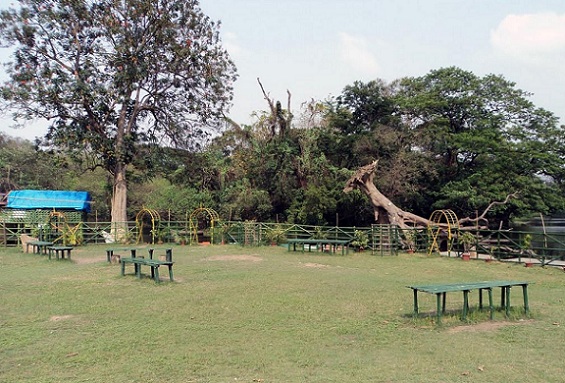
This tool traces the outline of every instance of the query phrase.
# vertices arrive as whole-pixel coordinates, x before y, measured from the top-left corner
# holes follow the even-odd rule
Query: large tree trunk
[[[126,173],[125,166],[119,164],[114,175],[112,200],[111,207],[111,216],[112,234],[117,242],[123,242],[127,240],[127,192]]]
[[[356,173],[348,180],[344,189],[346,193],[358,188],[367,195],[374,210],[375,218],[375,222],[383,224],[393,224],[398,226],[403,229],[416,226],[426,226],[430,223],[429,219],[421,217],[412,213],[406,212],[396,206],[384,195],[377,188],[374,183],[375,173],[378,161],[373,162],[358,169]],[[481,224],[488,228],[488,222],[486,216],[491,208],[498,205],[504,205],[512,198],[517,198],[519,193],[515,192],[507,195],[504,201],[497,201],[491,202],[481,214],[474,218],[466,217],[459,220],[459,224],[473,224],[472,228],[476,229]]]
[[[383,224],[394,224],[404,229],[409,227],[408,223],[419,226],[427,226],[429,220],[425,218],[416,215],[412,213],[406,212],[396,206],[384,195],[377,188],[374,183],[375,172],[378,161],[375,161],[362,167],[348,180],[344,189],[346,193],[358,188],[368,196],[374,211],[375,217],[375,222]]]

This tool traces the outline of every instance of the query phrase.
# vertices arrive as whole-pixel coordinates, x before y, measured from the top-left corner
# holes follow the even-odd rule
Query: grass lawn
[[[565,273],[560,269],[453,259],[419,255],[373,256],[368,253],[351,253],[347,256],[288,252],[283,247],[241,247],[237,246],[173,247],[175,283],[168,282],[166,269],[161,271],[162,284],[132,276],[132,266],[122,278],[119,265],[105,263],[105,245],[76,248],[71,260],[48,260],[46,256],[25,254],[18,248],[0,250],[0,382],[11,382],[129,382],[489,382],[562,382],[565,376],[565,305]],[[471,293],[471,312],[466,324],[459,320],[463,294],[448,294],[447,313],[440,327],[434,323],[435,295],[419,294],[422,316],[412,319],[412,292],[406,285],[504,279],[529,281],[530,318],[523,315],[521,287],[513,289],[511,318],[497,310],[494,321],[488,321],[488,312],[477,311],[477,292]],[[500,303],[497,289],[495,303]]]

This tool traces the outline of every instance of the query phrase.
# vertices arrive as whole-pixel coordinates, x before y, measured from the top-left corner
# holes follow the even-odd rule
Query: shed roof
[[[91,198],[89,193],[85,191],[65,191],[43,190],[11,190],[8,195],[8,201],[6,207],[16,209],[69,209],[90,212]]]

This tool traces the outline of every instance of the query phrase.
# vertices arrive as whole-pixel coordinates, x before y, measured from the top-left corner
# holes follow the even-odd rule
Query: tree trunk
[[[378,161],[373,162],[358,169],[356,173],[348,180],[344,189],[346,193],[358,188],[367,195],[374,210],[375,218],[375,222],[383,224],[394,224],[405,230],[408,226],[408,222],[413,226],[426,226],[430,223],[429,219],[421,217],[412,213],[406,212],[396,206],[384,195],[377,188],[374,183],[375,173]],[[504,201],[495,201],[490,203],[486,208],[481,215],[474,218],[467,217],[458,220],[459,224],[466,223],[473,223],[473,228],[479,228],[479,223],[483,223],[488,229],[488,221],[486,215],[492,207],[506,204],[512,198],[517,198],[519,193],[515,192],[507,195]]]
[[[125,242],[127,239],[128,228],[127,230],[127,194],[126,171],[124,165],[118,165],[114,175],[111,215],[112,234],[117,242]]]
[[[344,192],[349,192],[357,188],[364,192],[368,196],[374,211],[375,217],[375,222],[383,224],[393,224],[398,226],[403,229],[408,228],[407,223],[411,223],[416,225],[427,226],[429,220],[411,213],[403,211],[395,205],[384,195],[377,188],[374,183],[375,172],[378,161],[374,162],[358,169],[357,171],[347,182]]]

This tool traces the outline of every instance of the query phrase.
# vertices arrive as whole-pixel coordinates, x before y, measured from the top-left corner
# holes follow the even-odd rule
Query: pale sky
[[[292,111],[296,116],[302,103],[311,99],[322,100],[339,95],[344,87],[358,80],[366,82],[378,78],[388,82],[406,76],[423,76],[433,69],[456,66],[482,76],[490,73],[502,75],[521,89],[533,93],[531,100],[538,106],[554,112],[565,124],[565,0],[285,0],[201,0],[201,9],[213,19],[221,21],[221,37],[237,67],[239,78],[235,85],[234,104],[229,115],[240,124],[252,123],[251,113],[268,108],[257,82],[258,76],[272,98],[287,105],[287,89],[292,95]],[[0,130],[12,135],[32,139],[44,131],[40,123],[22,130],[8,129],[9,121],[1,120]],[[0,8],[5,8],[10,1],[0,0]]]

